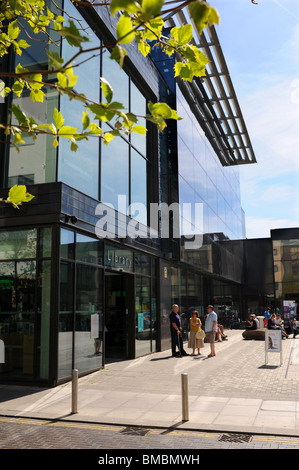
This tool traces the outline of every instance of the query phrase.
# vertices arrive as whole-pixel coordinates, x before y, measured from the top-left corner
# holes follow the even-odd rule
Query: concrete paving
[[[243,339],[241,330],[227,330],[228,341],[216,343],[216,356],[208,359],[209,349],[208,343],[201,351],[202,355],[173,358],[170,350],[153,354],[136,359],[108,364],[104,369],[81,378],[78,382],[78,398],[77,413],[72,413],[72,384],[68,383],[49,389],[25,386],[0,385],[0,415],[5,416],[39,418],[97,423],[185,429],[196,430],[299,436],[299,337],[282,340],[282,362],[280,366],[280,353],[270,353],[266,362],[264,341],[251,341]],[[182,408],[182,389],[181,384],[182,374],[188,374],[188,419],[183,421]]]

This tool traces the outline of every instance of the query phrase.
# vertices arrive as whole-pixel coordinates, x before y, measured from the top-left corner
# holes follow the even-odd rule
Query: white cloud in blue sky
[[[220,12],[221,24],[216,28],[256,156],[258,163],[240,167],[242,204],[246,215],[246,232],[248,238],[268,237],[271,229],[287,227],[299,227],[299,55],[299,0],[258,0],[258,5],[251,4],[251,0],[210,0],[210,4]]]

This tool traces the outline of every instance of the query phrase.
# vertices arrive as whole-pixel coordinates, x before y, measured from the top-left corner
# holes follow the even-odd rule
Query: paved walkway
[[[78,413],[72,414],[72,388],[70,383],[47,389],[33,387],[0,385],[0,415],[111,424],[157,427],[174,427],[182,429],[299,436],[299,337],[282,341],[283,361],[280,366],[280,354],[269,353],[268,364],[265,364],[265,345],[263,341],[244,341],[240,330],[227,330],[228,341],[216,344],[216,356],[208,359],[209,345],[205,344],[201,356],[189,356],[181,358],[172,358],[169,350],[133,360],[108,364],[105,369],[79,379],[78,392]],[[181,377],[183,373],[188,373],[189,420],[182,422]]]

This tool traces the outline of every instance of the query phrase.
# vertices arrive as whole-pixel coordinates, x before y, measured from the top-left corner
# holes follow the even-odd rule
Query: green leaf
[[[20,29],[18,26],[17,21],[14,21],[9,23],[7,32],[8,34],[9,39],[14,40],[18,37],[20,33]]]
[[[56,128],[59,129],[63,126],[64,122],[64,119],[60,111],[59,112],[57,108],[54,109],[53,117]]]
[[[58,84],[63,88],[72,89],[75,85],[77,81],[78,76],[76,76],[74,75],[72,67],[68,67],[64,72],[58,72],[57,74]]]
[[[45,95],[43,91],[37,89],[33,89],[30,93],[30,97],[33,102],[37,101],[38,102],[42,102],[44,101],[44,97]]]
[[[78,145],[74,142],[72,142],[70,147],[71,149],[71,151],[75,151],[76,152],[78,148]]]
[[[127,15],[123,14],[118,21],[116,29],[118,42],[126,44],[131,42],[135,39],[135,34],[133,30],[133,26],[131,18]]]
[[[86,110],[85,112],[84,110],[82,120],[83,130],[86,130],[90,124],[90,121],[89,116]]]
[[[103,138],[104,142],[105,145],[107,145],[113,140],[114,136],[112,132],[109,132],[105,133],[105,134]]]
[[[10,188],[8,197],[7,201],[13,204],[13,206],[18,208],[18,206],[25,202],[28,202],[34,198],[34,196],[27,192],[27,189],[25,185],[15,185],[11,188]]]
[[[58,32],[63,36],[64,36],[69,44],[70,45],[76,47],[80,47],[82,42],[89,42],[89,38],[86,36],[82,36],[79,31],[75,24],[72,20],[69,20],[69,25],[68,27],[64,27]]]
[[[184,45],[190,42],[192,38],[193,35],[192,30],[192,25],[188,24],[180,27],[175,27],[171,29],[171,36],[177,41],[178,45]]]
[[[131,128],[132,132],[143,135],[146,135],[147,131],[147,129],[143,126],[134,126]]]
[[[113,48],[110,57],[111,60],[114,60],[119,63],[119,64],[122,68],[125,57],[127,54],[126,50],[118,44]]]
[[[138,44],[138,48],[142,55],[145,57],[149,54],[151,49],[150,48],[149,44],[145,41],[138,39],[137,40]]]
[[[48,50],[46,50],[50,63],[53,66],[51,67],[59,68],[63,65],[64,61],[64,59],[60,57],[60,55],[56,52]]]
[[[153,104],[149,102],[148,106],[153,116],[160,116],[164,118],[164,119],[168,119],[171,118],[172,112],[171,108],[165,103],[157,103]]]
[[[143,12],[148,15],[151,16],[155,16],[159,15],[164,2],[164,0],[143,0],[142,3]]]
[[[110,4],[110,10],[112,15],[115,16],[116,11],[125,11],[130,14],[132,14],[136,13],[141,10],[141,6],[140,5],[137,1],[133,0],[112,0]]]
[[[58,134],[59,136],[65,138],[69,138],[75,135],[78,130],[79,129],[69,126],[63,126],[59,129]]]
[[[28,118],[24,111],[22,110],[21,109],[19,105],[15,105],[13,104],[11,108],[11,111],[14,115],[20,126],[27,126],[28,122]]]
[[[101,77],[100,76],[101,83],[101,87],[103,91],[104,96],[107,102],[110,103],[112,99],[113,95],[113,89],[109,83],[105,78]]]
[[[113,110],[113,111],[108,108],[107,105],[103,104],[91,104],[93,105],[88,105],[87,108],[95,114],[96,119],[100,119],[99,120],[104,122],[111,121],[117,112]]]
[[[220,23],[218,12],[206,2],[202,0],[197,0],[192,2],[189,6],[189,10],[191,18],[193,19],[200,35],[203,30],[207,25],[208,23],[211,25]]]

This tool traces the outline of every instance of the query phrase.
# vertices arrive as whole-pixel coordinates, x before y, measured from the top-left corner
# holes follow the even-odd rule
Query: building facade
[[[0,339],[5,343],[5,363],[0,365],[0,382],[14,381],[53,385],[69,380],[73,369],[85,374],[103,367],[109,361],[133,358],[170,348],[169,315],[172,303],[178,303],[182,314],[185,338],[188,330],[188,316],[194,308],[203,316],[207,303],[214,303],[221,319],[226,323],[241,318],[246,311],[243,294],[244,282],[245,231],[244,216],[240,201],[239,164],[255,163],[255,158],[215,30],[209,27],[206,36],[195,37],[210,58],[207,77],[187,84],[173,79],[173,59],[166,58],[154,49],[150,57],[144,58],[131,44],[122,70],[105,54],[93,57],[86,67],[79,68],[75,92],[86,93],[96,102],[101,100],[100,77],[105,77],[113,87],[115,100],[124,104],[125,108],[139,115],[145,115],[148,101],[166,101],[184,120],[170,122],[161,135],[152,123],[144,123],[148,131],[146,136],[134,134],[125,138],[115,138],[107,147],[97,137],[80,142],[77,152],[71,152],[69,143],[61,139],[57,148],[53,147],[51,138],[42,135],[34,142],[27,138],[18,154],[6,135],[1,146],[1,197],[7,195],[7,188],[15,184],[26,184],[34,199],[17,210],[4,204],[0,208]],[[54,108],[58,108],[69,125],[76,125],[83,112],[77,101],[61,97],[55,90],[47,93],[46,101],[33,105],[26,92],[12,99],[39,122],[52,119]],[[93,10],[77,9],[70,0],[64,0],[63,9],[78,19],[95,47],[112,42],[114,30],[106,9],[95,6]],[[2,68],[14,67],[16,60],[31,71],[48,68],[48,56],[38,45],[33,45],[22,56],[1,64]],[[172,211],[152,221],[150,207],[159,207],[185,207],[177,213]],[[169,17],[169,27],[188,21],[181,11],[176,17]],[[63,57],[70,58],[73,53],[65,41],[60,44]],[[10,98],[1,106],[3,121],[12,103]],[[199,208],[200,218],[192,212],[195,206]]]

